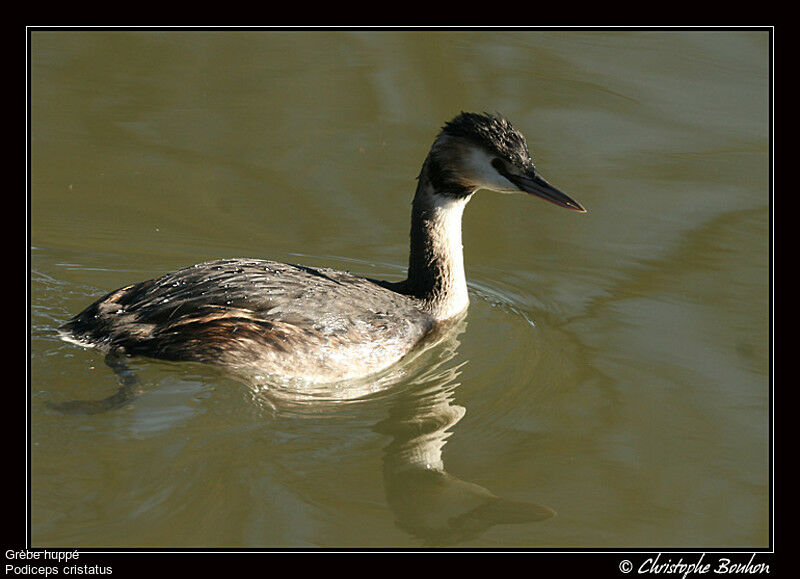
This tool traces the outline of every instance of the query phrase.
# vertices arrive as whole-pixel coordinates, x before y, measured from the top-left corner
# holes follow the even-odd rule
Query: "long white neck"
[[[448,319],[465,310],[469,302],[464,266],[461,228],[463,211],[471,195],[461,196],[450,196],[435,192],[430,184],[421,178],[412,206],[411,242],[407,286],[408,293],[424,301],[426,309],[438,320]]]

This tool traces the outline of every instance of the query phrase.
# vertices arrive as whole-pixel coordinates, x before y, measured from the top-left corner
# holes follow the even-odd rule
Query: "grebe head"
[[[487,189],[505,193],[525,192],[542,198],[562,207],[581,212],[586,211],[582,205],[551,185],[539,175],[530,156],[524,136],[512,126],[510,122],[500,115],[468,113],[462,112],[444,126],[434,142],[420,176],[421,184],[432,193],[452,198],[467,198],[478,189]]]

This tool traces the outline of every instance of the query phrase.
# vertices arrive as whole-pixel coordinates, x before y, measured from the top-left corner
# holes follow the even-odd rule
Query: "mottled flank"
[[[230,259],[199,264],[161,277],[121,288],[99,299],[61,328],[70,339],[105,349],[169,360],[192,361],[224,366],[230,370],[251,373],[278,374],[284,377],[326,381],[345,379],[378,371],[399,360],[433,326],[432,318],[417,307],[412,299],[388,289],[389,285],[330,269],[317,269],[262,260]]]

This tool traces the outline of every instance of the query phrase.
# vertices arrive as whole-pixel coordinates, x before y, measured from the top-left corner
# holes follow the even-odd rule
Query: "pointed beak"
[[[540,197],[557,205],[580,212],[586,212],[586,209],[578,202],[548,183],[548,182],[538,175],[534,174],[518,175],[509,176],[509,179],[521,190],[530,194]]]

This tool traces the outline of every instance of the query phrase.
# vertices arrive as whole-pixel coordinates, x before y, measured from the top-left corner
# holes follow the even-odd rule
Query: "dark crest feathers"
[[[486,148],[491,152],[512,160],[522,166],[527,166],[532,164],[524,136],[512,126],[506,118],[499,114],[462,112],[443,126],[441,134],[465,139]]]

